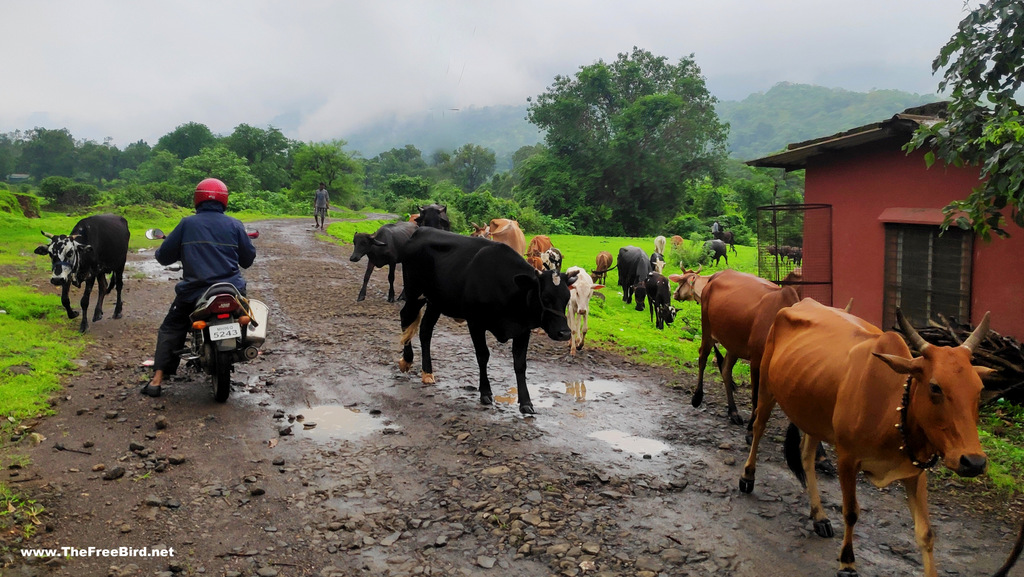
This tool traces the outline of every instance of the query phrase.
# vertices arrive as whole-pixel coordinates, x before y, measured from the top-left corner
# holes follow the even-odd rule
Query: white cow
[[[588,319],[589,303],[594,291],[605,287],[600,284],[594,284],[588,273],[580,267],[569,267],[567,272],[569,276],[576,275],[576,282],[570,286],[570,296],[567,319],[572,334],[570,342],[570,354],[574,356],[578,350],[582,349],[588,328]]]

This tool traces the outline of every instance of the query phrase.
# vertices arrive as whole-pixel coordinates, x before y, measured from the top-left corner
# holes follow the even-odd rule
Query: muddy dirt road
[[[232,396],[226,404],[215,404],[204,381],[177,378],[166,384],[164,396],[153,400],[137,392],[149,375],[140,365],[152,355],[156,328],[172,298],[175,273],[153,266],[152,252],[130,255],[124,319],[97,322],[80,372],[60,395],[56,415],[33,424],[44,439],[36,446],[20,443],[9,451],[26,456],[24,468],[4,471],[7,480],[47,508],[31,547],[173,549],[173,557],[6,557],[2,575],[410,576],[414,575],[789,576],[834,575],[840,540],[814,536],[803,492],[781,461],[781,417],[763,446],[754,494],[740,494],[737,485],[747,448],[740,428],[727,424],[720,386],[715,380],[700,411],[688,405],[694,377],[632,364],[615,355],[588,349],[572,360],[565,345],[535,335],[530,345],[528,379],[539,414],[533,419],[520,416],[513,392],[510,346],[492,342],[490,370],[498,403],[489,409],[478,405],[476,363],[466,328],[443,318],[434,339],[436,385],[422,386],[417,372],[398,372],[398,304],[387,303],[385,271],[374,272],[365,302],[355,302],[365,263],[349,263],[351,248],[323,241],[306,220],[261,222],[256,265],[247,273],[251,295],[271,305],[270,336],[259,360],[237,368]],[[940,575],[991,574],[1008,552],[1015,521],[999,515],[1008,505],[963,494],[957,481],[933,480],[931,501]],[[861,575],[918,575],[921,566],[901,488],[879,491],[862,482],[857,552]],[[834,526],[841,528],[839,483],[825,476],[822,493]]]

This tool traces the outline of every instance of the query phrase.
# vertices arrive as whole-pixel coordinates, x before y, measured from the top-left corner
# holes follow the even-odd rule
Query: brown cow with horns
[[[794,425],[807,434],[794,457],[799,436],[792,428],[786,442],[788,462],[807,487],[815,531],[824,538],[834,535],[821,503],[814,468],[815,449],[820,440],[835,445],[845,527],[838,577],[856,577],[853,538],[859,511],[856,495],[857,474],[860,470],[879,488],[901,479],[905,487],[926,577],[937,577],[933,554],[933,536],[927,509],[927,468],[940,461],[959,475],[971,478],[984,472],[988,463],[977,433],[978,408],[983,378],[991,369],[971,365],[972,352],[988,331],[988,314],[961,347],[930,346],[898,312],[903,331],[923,356],[914,358],[902,337],[896,332],[884,332],[860,318],[807,298],[794,305],[780,310],[769,333],[761,363],[758,402],[750,454],[740,481],[741,492],[753,491],[758,447],[773,407],[777,402]],[[1012,556],[998,575],[1004,575],[1017,557]]]

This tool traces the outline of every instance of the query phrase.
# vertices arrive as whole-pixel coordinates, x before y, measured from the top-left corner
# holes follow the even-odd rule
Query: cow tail
[[[795,424],[791,423],[788,427],[784,444],[784,454],[786,462],[789,467],[805,489],[806,487],[806,473],[803,466],[801,451],[801,432]]]
[[[1007,560],[994,575],[994,577],[1006,577],[1009,571],[1015,564],[1024,548],[1024,522],[1022,522],[1015,544]]]
[[[723,356],[718,349],[717,345],[713,345],[713,349],[715,357],[715,361],[719,372],[721,372],[724,360]],[[752,386],[756,386],[756,384],[752,384]]]
[[[423,314],[423,309],[421,308],[417,315],[416,319],[402,332],[400,343],[403,347],[410,343],[417,331]]]

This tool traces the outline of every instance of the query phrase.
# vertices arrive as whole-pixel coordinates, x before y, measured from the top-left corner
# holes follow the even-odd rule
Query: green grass
[[[982,408],[979,417],[979,427],[982,444],[989,458],[988,476],[992,481],[996,488],[1003,492],[1021,491],[1024,477],[1024,407],[1004,402],[996,402]]]
[[[0,279],[0,306],[7,314],[0,314],[0,342],[6,343],[0,351],[0,418],[7,426],[37,415],[50,414],[49,397],[60,389],[61,381],[75,369],[71,361],[80,355],[85,345],[85,339],[66,320],[66,316],[57,294],[41,294],[29,288],[15,284],[9,279]]]

